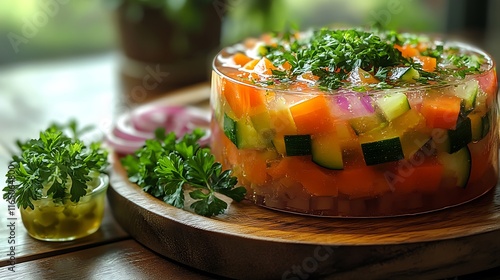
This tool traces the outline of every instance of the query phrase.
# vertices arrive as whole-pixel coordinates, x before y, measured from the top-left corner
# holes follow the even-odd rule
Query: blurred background
[[[290,26],[297,26],[301,29],[331,25],[369,26],[377,23],[390,29],[401,31],[436,33],[448,38],[467,41],[484,49],[500,61],[500,1],[487,0],[278,0],[28,0],[0,1],[0,132],[0,157],[7,155],[6,148],[14,139],[29,137],[53,121],[63,122],[74,116],[82,122],[96,125],[103,131],[109,128],[116,115],[136,105],[164,95],[178,88],[209,81],[211,59],[221,47],[267,31],[277,31]]]
[[[17,1],[0,1],[0,65],[41,60],[56,59],[95,54],[120,49],[120,37],[125,31],[119,28],[134,29],[133,25],[147,24],[148,18],[163,16],[169,21],[177,23],[172,28],[167,25],[157,27],[163,37],[172,37],[177,39],[177,49],[186,48],[186,38],[181,38],[183,33],[215,25],[222,30],[221,35],[214,30],[214,34],[206,34],[223,44],[233,43],[249,35],[257,35],[263,32],[280,30],[291,24],[296,25],[303,29],[313,26],[322,26],[332,24],[343,24],[359,26],[368,26],[376,21],[391,29],[419,32],[430,32],[463,36],[494,52],[493,46],[498,45],[500,20],[496,15],[500,10],[500,4],[493,0],[376,0],[372,1],[356,0],[344,1],[338,0],[136,0],[19,0]],[[161,20],[148,21],[157,24],[162,24]],[[153,13],[157,9],[161,13]]]

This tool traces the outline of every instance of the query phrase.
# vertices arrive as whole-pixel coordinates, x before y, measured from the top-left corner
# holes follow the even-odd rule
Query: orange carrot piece
[[[392,184],[395,193],[410,193],[416,191],[420,192],[429,193],[435,192],[440,185],[440,183],[443,177],[444,167],[440,164],[435,161],[431,160],[417,166],[409,166],[410,169],[405,168],[402,174],[396,172],[395,175],[396,175]]]
[[[334,178],[322,170],[322,168],[312,162],[309,156],[297,156],[295,157],[286,157],[282,159],[280,163],[269,168],[268,173],[274,178],[288,177],[302,184],[303,187],[311,194],[319,196],[337,196],[338,190],[335,183]]]
[[[242,68],[245,70],[250,71],[254,69],[257,64],[260,60],[258,59],[254,59],[250,61],[245,64],[244,64]]]
[[[288,71],[289,70],[291,70],[292,66],[288,61],[285,61],[282,65],[283,69],[284,69]]]
[[[240,156],[243,166],[242,165],[245,178],[250,182],[255,184],[260,185],[264,184],[267,180],[267,161],[266,157],[262,155],[262,153],[259,154],[259,151],[253,150],[240,150]]]
[[[253,69],[254,73],[258,74],[259,75],[272,75],[272,70],[276,70],[277,69],[270,60],[265,57],[263,57],[255,66]]]
[[[253,59],[244,54],[239,52],[233,55],[233,61],[234,61],[236,65],[244,66],[245,65]]]
[[[249,104],[250,108],[253,112],[249,112],[251,116],[252,115],[256,114],[261,112],[262,111],[256,109],[265,109],[266,104],[265,106],[266,101],[265,96],[265,92],[262,90],[257,89],[252,87],[248,87],[246,90],[246,94],[248,95]]]
[[[421,108],[421,114],[425,117],[426,121],[426,126],[434,128],[455,129],[460,111],[461,99],[455,96],[440,96],[440,97],[424,99]]]
[[[437,63],[436,58],[427,56],[416,56],[415,59],[422,65],[422,69],[427,72],[434,72],[436,68]]]
[[[227,102],[234,113],[236,118],[240,119],[247,115],[251,116],[262,112],[266,110],[265,99],[265,91],[255,88],[250,85],[236,83],[228,80],[224,80],[223,86],[223,94]]]
[[[245,88],[248,88],[248,86],[239,84],[225,79],[223,81],[223,87],[222,92],[227,102],[234,114],[236,118],[240,119],[248,113],[250,105],[248,95],[245,94]]]
[[[319,76],[313,75],[312,73],[308,72],[303,74],[302,73],[302,78],[309,81],[313,82],[317,82],[319,80]]]
[[[330,130],[333,122],[333,116],[332,118],[330,107],[327,98],[323,95],[319,95],[312,98],[298,103],[290,107],[290,111],[293,118],[299,134],[313,134],[323,132]]]
[[[279,161],[272,162],[267,169],[267,173],[275,180],[282,178],[287,174],[288,168],[288,161],[298,157],[286,157]]]
[[[405,45],[401,46],[396,44],[396,45],[393,46],[400,51],[404,57],[408,58],[409,57],[414,57],[419,55],[420,53],[418,49],[409,45]]]
[[[339,193],[347,195],[351,198],[357,198],[373,196],[381,194],[389,190],[389,186],[383,178],[383,176],[376,172],[372,167],[363,167],[346,169],[339,171],[333,171],[337,178],[337,182]],[[377,174],[379,174],[379,178],[377,178]]]

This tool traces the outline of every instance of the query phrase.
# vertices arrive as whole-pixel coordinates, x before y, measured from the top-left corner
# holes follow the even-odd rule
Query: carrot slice
[[[250,182],[255,184],[260,185],[264,184],[267,180],[267,160],[266,156],[262,153],[258,151],[254,150],[240,150],[240,156],[241,162],[245,178]]]
[[[244,66],[245,65],[253,59],[244,54],[239,52],[233,55],[233,61],[234,61],[236,65]]]
[[[421,109],[421,113],[426,119],[426,126],[434,128],[455,129],[460,111],[461,99],[455,96],[441,96],[434,98],[428,98],[423,101]]]
[[[419,165],[413,165],[407,160],[408,166],[400,167],[401,172],[394,174],[392,185],[395,193],[410,193],[416,191],[428,193],[435,192],[440,185],[443,175],[444,167],[440,164],[433,160],[427,161]]]
[[[330,107],[327,98],[323,95],[319,95],[312,98],[298,103],[290,107],[290,112],[293,118],[299,134],[313,134],[323,132],[330,130],[333,122],[333,118],[331,114]]]
[[[436,68],[437,63],[436,58],[427,56],[416,56],[415,59],[416,60],[422,65],[422,69],[427,72],[434,72]]]
[[[406,45],[402,46],[396,44],[396,45],[393,46],[400,51],[404,57],[408,58],[409,57],[414,57],[419,55],[420,53],[418,49],[410,45]]]
[[[282,68],[286,70],[291,70],[292,66],[288,61],[286,61],[282,64]]]
[[[272,70],[276,70],[277,69],[270,60],[265,57],[263,57],[255,66],[253,70],[254,72],[255,73],[261,75],[272,75]]]
[[[389,191],[389,186],[381,174],[376,172],[376,171],[373,167],[363,167],[346,169],[339,171],[334,171],[337,178],[337,182],[339,193],[347,195],[351,198],[357,198],[375,196]]]
[[[302,184],[303,187],[311,194],[319,196],[337,196],[338,192],[334,178],[334,177],[323,171],[322,168],[312,162],[309,156],[297,156],[295,157],[286,157],[281,160],[279,164],[273,165],[269,168],[268,172],[274,179],[288,177]]]
[[[298,157],[286,157],[281,160],[270,163],[269,167],[267,169],[267,173],[275,180],[277,180],[284,177],[287,173],[288,163],[288,161]]]
[[[250,61],[243,65],[242,69],[249,71],[253,70],[257,64],[260,60],[258,59],[254,59]]]
[[[223,94],[229,106],[233,112],[236,118],[241,119],[249,110],[250,106],[248,97],[244,91],[248,86],[241,85],[232,81],[224,79],[223,84],[222,94]]]
[[[249,114],[252,115],[262,112],[263,109],[265,109],[265,103],[266,103],[264,91],[252,87],[248,87],[246,90],[246,94],[248,95],[248,99],[250,108],[250,110]]]
[[[265,101],[265,91],[256,88],[249,85],[240,84],[228,80],[224,80],[223,94],[232,111],[233,111],[236,118],[240,119],[247,115],[251,116],[262,112],[266,110]]]

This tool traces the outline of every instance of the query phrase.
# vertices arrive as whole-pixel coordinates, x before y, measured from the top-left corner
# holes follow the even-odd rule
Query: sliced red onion
[[[362,95],[360,98],[361,103],[366,110],[366,111],[370,113],[374,113],[375,111],[375,109],[373,105],[373,100],[371,96],[367,95]]]
[[[123,115],[118,118],[116,123],[111,132],[106,135],[106,142],[117,152],[123,154],[131,154],[144,145],[145,140],[154,138],[154,131],[159,128],[165,128],[167,132],[173,132],[179,137],[197,128],[202,128],[206,130],[206,134],[199,142],[202,146],[207,145],[210,139],[210,133],[209,129],[210,119],[210,114],[206,111],[193,107],[170,106],[164,105],[153,104],[140,107],[129,113]]]
[[[133,153],[144,145],[145,140],[139,141],[128,140],[120,138],[116,136],[112,133],[111,133],[107,135],[106,136],[106,144],[113,148],[114,151],[121,154],[131,154]]]
[[[150,132],[139,131],[132,125],[130,115],[126,114],[120,116],[117,120],[112,132],[116,137],[121,138],[126,140],[139,141],[143,141],[154,137],[154,134]]]
[[[375,113],[372,98],[368,95],[361,94],[352,92],[347,92],[335,96],[333,100],[334,100],[333,108],[334,114],[341,117],[350,118],[370,115]]]
[[[150,105],[148,106],[140,107],[132,112],[131,117],[131,122],[135,129],[146,132],[151,132],[155,130],[159,127],[171,127],[172,123],[177,115],[183,115],[186,109],[184,107],[176,106],[163,106],[165,105],[155,106]]]

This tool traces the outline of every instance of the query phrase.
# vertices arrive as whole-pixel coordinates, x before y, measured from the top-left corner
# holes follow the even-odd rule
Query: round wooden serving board
[[[437,279],[472,273],[500,265],[500,187],[472,202],[452,208],[422,215],[388,218],[355,219],[310,217],[279,212],[256,206],[247,202],[231,204],[227,213],[213,218],[206,218],[185,210],[173,207],[144,192],[137,186],[129,182],[118,160],[114,160],[108,197],[115,218],[136,240],[157,253],[191,267],[226,277],[242,279],[309,279],[314,278],[361,279]]]

